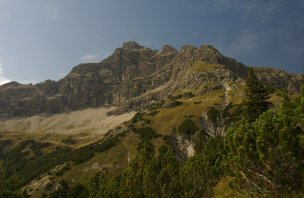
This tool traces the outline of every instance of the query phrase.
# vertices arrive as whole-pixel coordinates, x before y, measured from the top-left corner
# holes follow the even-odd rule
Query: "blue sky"
[[[110,55],[114,49],[121,46],[123,42],[133,40],[153,49],[160,49],[163,45],[168,43],[179,49],[182,45],[190,44],[198,47],[202,44],[212,44],[225,55],[232,57],[247,65],[262,65],[274,67],[291,72],[304,72],[304,0],[177,0],[26,0],[0,0],[0,83],[6,82],[10,80],[25,83],[32,82],[36,83],[47,79],[58,80],[70,71],[72,67],[82,62],[92,62],[99,61]]]

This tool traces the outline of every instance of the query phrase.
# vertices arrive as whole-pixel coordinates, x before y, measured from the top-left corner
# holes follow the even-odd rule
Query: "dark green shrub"
[[[182,102],[175,100],[174,100],[168,104],[168,107],[174,107],[184,104]]]
[[[151,124],[153,122],[151,120],[147,119],[145,119],[144,122],[146,124]]]
[[[134,123],[142,120],[144,115],[146,114],[143,112],[137,112],[133,118],[132,119],[133,124]]]
[[[109,138],[111,139],[107,139],[100,143],[96,145],[95,144],[95,148],[94,146],[95,151],[99,152],[103,152],[117,145],[117,144],[119,140],[118,138]]]
[[[153,138],[157,138],[158,136],[156,132],[150,127],[144,127],[140,128],[133,128],[135,129],[134,132],[139,134],[140,135],[140,139],[145,140],[149,140]]]
[[[40,143],[33,140],[28,140],[22,142],[11,150],[7,152],[2,156],[0,156],[0,160],[5,161],[5,174],[9,176],[13,174],[20,176],[20,181],[18,181],[18,185],[22,186],[39,175],[47,172],[53,168],[57,166],[65,163],[71,161],[77,164],[83,163],[95,156],[95,152],[103,152],[107,150],[116,145],[119,140],[117,136],[114,138],[108,138],[108,139],[73,150],[68,147],[61,147],[57,146],[55,151],[43,155],[40,150],[40,149],[45,147],[51,145],[50,143]],[[36,156],[29,158],[30,151],[23,152],[24,148],[30,148]]]
[[[76,144],[76,141],[74,140],[70,137],[64,140],[62,140],[62,142],[69,145],[73,145]]]
[[[189,137],[195,134],[195,132],[199,130],[199,129],[196,125],[192,119],[188,118],[186,118],[183,122],[178,128],[178,132],[184,135],[187,135]]]
[[[153,116],[157,114],[159,112],[156,110],[154,110],[150,112],[146,115],[149,116]]]

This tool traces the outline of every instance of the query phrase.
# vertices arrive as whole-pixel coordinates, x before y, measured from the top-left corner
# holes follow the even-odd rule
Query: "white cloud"
[[[22,84],[34,84],[38,83],[38,81],[32,80],[23,80],[19,82]]]
[[[150,41],[140,41],[139,44],[145,47],[147,47],[151,46],[152,42]]]
[[[60,71],[57,75],[62,78],[63,76],[64,78],[67,74],[68,73],[61,72]]]
[[[4,76],[3,67],[3,65],[0,61],[0,85],[6,84],[7,83],[11,81]]]
[[[88,63],[89,62],[98,62],[99,59],[96,54],[86,54],[84,55],[80,58],[82,62]]]
[[[111,53],[106,51],[102,52],[103,51],[97,51],[99,52],[90,53],[86,54],[81,57],[80,58],[81,62],[88,63],[94,63],[99,62],[104,59],[110,55],[111,55]]]

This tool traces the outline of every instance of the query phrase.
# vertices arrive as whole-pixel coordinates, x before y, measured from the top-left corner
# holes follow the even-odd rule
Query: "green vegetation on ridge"
[[[0,149],[0,158],[5,164],[5,171],[8,176],[16,175],[20,176],[21,185],[56,167],[69,162],[69,167],[58,174],[56,181],[63,187],[48,196],[57,197],[183,197],[278,197],[282,195],[286,197],[299,196],[303,193],[304,169],[303,163],[304,147],[304,87],[300,97],[288,98],[288,94],[281,96],[277,95],[283,102],[281,106],[274,106],[270,105],[268,89],[258,81],[252,71],[246,83],[245,96],[240,104],[238,96],[226,101],[227,94],[222,90],[213,90],[203,95],[198,94],[189,90],[172,95],[168,100],[159,102],[136,114],[133,119],[115,133],[110,133],[102,140],[95,143],[78,148],[73,148],[73,139],[67,137],[58,149],[45,153],[41,151],[47,149],[51,145],[32,140],[28,141],[22,141],[7,152]],[[188,159],[179,158],[179,154],[187,149],[181,147],[187,141],[191,142],[196,154]],[[12,143],[10,139],[0,141],[2,148],[9,148]],[[184,138],[182,144],[177,138],[178,133]]]
[[[54,151],[45,155],[41,155],[41,149],[51,144],[47,143],[40,143],[33,140],[27,140],[23,141],[17,146],[10,151],[4,154],[0,159],[4,162],[5,168],[4,170],[5,174],[9,176],[13,174],[17,174],[21,179],[20,183],[22,186],[39,175],[46,172],[50,170],[58,165],[71,161],[77,164],[83,163],[94,156],[98,152],[103,152],[107,150],[116,145],[119,140],[117,136],[116,138],[109,138],[99,142],[73,150],[68,147],[59,147]]]
[[[152,145],[144,143],[140,148],[136,158],[124,172],[110,179],[105,179],[102,174],[97,175],[89,182],[88,187],[91,197],[210,197],[214,196],[219,197],[232,195],[242,197],[278,197],[282,196],[287,197],[298,196],[302,195],[304,176],[303,171],[304,165],[302,160],[304,153],[303,139],[304,135],[303,127],[304,123],[304,86],[300,97],[292,101],[285,100],[285,104],[278,109],[269,109],[268,95],[265,91],[264,86],[255,80],[255,75],[250,73],[247,83],[246,96],[241,104],[242,116],[241,120],[232,119],[236,123],[228,129],[228,133],[224,136],[218,135],[197,141],[197,154],[182,164],[177,161],[174,154],[174,142],[170,141],[159,147],[159,151],[156,155]],[[188,134],[193,135],[195,124],[187,117],[179,131],[192,131]],[[228,192],[221,192],[218,185],[222,180],[226,180]],[[218,121],[220,113],[214,111],[210,120]],[[249,104],[256,108],[248,108],[248,104]],[[199,129],[196,133],[203,133]]]

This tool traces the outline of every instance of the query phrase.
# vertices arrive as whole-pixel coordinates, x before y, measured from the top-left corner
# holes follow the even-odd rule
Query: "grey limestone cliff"
[[[109,104],[114,105],[124,105],[126,110],[141,107],[153,100],[159,100],[163,99],[176,90],[181,89],[200,89],[202,93],[215,86],[220,85],[227,81],[243,81],[247,74],[247,67],[233,59],[224,56],[212,46],[204,45],[198,48],[189,45],[183,46],[179,52],[170,45],[166,45],[159,51],[150,49],[142,46],[133,41],[122,44],[122,48],[117,48],[111,56],[98,63],[91,63],[81,64],[74,67],[69,74],[59,81],[53,81],[49,80],[34,85],[30,84],[25,85],[13,82],[4,85],[0,87],[0,118],[7,118],[19,116],[29,116],[41,113],[57,113],[91,107],[96,107]],[[256,68],[257,73],[261,80],[277,88],[283,88],[294,91],[298,91],[303,81],[302,75],[289,74],[285,72],[274,69],[266,68]],[[211,86],[200,86],[203,84]]]

